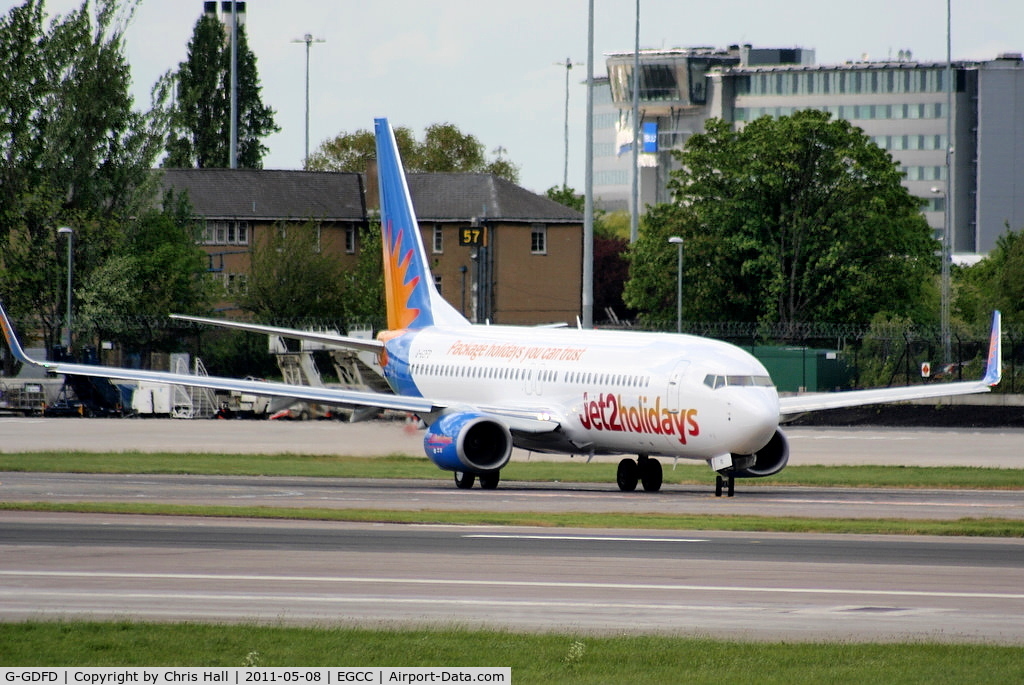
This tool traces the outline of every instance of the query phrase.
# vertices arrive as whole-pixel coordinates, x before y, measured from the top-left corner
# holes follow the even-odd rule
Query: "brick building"
[[[446,299],[472,321],[505,324],[534,324],[574,321],[580,312],[582,271],[582,214],[490,174],[428,173],[408,175],[408,184],[435,282]],[[317,228],[321,249],[337,254],[338,259],[354,267],[362,253],[357,234],[376,214],[379,204],[373,174],[241,169],[162,169],[162,187],[187,192],[197,219],[203,222],[202,246],[209,255],[211,271],[222,276],[227,286],[244,287],[253,245],[280,223],[313,223]]]

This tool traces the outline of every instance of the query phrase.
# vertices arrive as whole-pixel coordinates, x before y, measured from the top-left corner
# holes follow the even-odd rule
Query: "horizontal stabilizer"
[[[383,352],[384,344],[378,340],[357,338],[328,333],[323,333],[225,320],[174,314],[169,318],[220,327],[240,330],[320,343],[329,346],[378,353]]]

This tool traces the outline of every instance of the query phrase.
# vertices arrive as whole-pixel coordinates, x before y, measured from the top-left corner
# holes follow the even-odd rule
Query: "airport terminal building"
[[[644,132],[639,164],[640,207],[669,200],[666,189],[669,173],[678,168],[671,151],[681,149],[689,135],[703,131],[705,119],[718,116],[739,126],[762,116],[784,116],[805,108],[826,111],[861,128],[878,145],[889,152],[905,174],[904,186],[925,201],[924,215],[941,240],[947,213],[951,221],[952,251],[958,255],[984,255],[994,247],[997,238],[1008,229],[1024,229],[1024,61],[1019,54],[1008,54],[989,61],[960,61],[952,63],[952,108],[948,106],[946,63],[912,61],[909,52],[900,51],[895,60],[853,62],[829,66],[815,64],[813,49],[758,49],[748,45],[725,49],[697,48],[640,51],[640,124]],[[607,54],[608,77],[595,82],[595,198],[597,206],[608,210],[629,209],[631,193],[633,52]]]

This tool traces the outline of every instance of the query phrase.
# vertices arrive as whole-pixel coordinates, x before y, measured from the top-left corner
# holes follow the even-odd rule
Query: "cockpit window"
[[[742,386],[769,387],[774,387],[774,384],[769,376],[720,375],[712,374],[705,375],[704,384],[710,388],[715,389],[729,386],[733,387]]]

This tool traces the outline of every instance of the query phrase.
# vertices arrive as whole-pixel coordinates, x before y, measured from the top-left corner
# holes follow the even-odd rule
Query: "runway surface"
[[[767,640],[934,640],[1024,644],[1024,542],[1018,540],[517,528],[414,526],[0,512],[0,620],[70,617],[383,625],[451,625],[595,632],[662,632]],[[316,507],[435,509],[480,511],[690,513],[953,519],[980,516],[1024,519],[1024,496],[1018,492],[740,487],[735,498],[715,498],[708,486],[667,486],[662,493],[619,493],[614,484],[503,483],[497,491],[458,491],[441,471],[436,481],[385,481],[338,479],[0,473],[0,501],[126,501]],[[377,424],[78,420],[0,419],[0,452],[48,449],[379,454],[419,454],[422,435],[399,424]],[[837,429],[805,428],[792,430],[793,463],[965,463],[1022,468],[1022,432]]]
[[[158,517],[75,516],[8,512],[0,514],[0,615],[6,620],[67,617],[257,621],[273,623],[447,625],[598,632],[661,632],[765,640],[931,640],[1024,644],[1024,574],[1020,562],[1024,541],[858,536],[814,536],[736,533],[655,533],[620,530],[542,530],[534,528],[449,527],[162,519]]]

